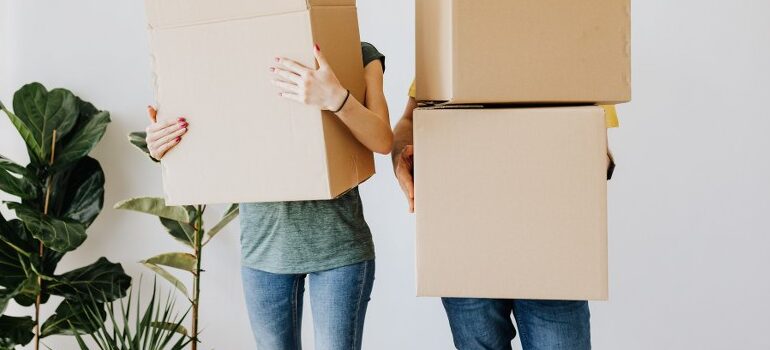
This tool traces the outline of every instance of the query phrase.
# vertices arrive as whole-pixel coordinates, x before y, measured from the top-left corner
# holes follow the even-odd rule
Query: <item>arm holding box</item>
[[[275,75],[273,84],[280,89],[280,96],[305,104],[310,105],[334,112],[360,142],[372,151],[382,154],[388,154],[391,150],[393,142],[393,135],[390,128],[389,113],[383,90],[383,64],[378,60],[373,61],[365,67],[364,76],[366,83],[366,97],[363,103],[349,94],[348,90],[341,85],[318,46],[314,50],[319,68],[315,69],[308,68],[297,62],[287,58],[277,58],[277,67],[271,67]]]
[[[392,155],[393,165],[396,177],[408,201],[410,214],[414,212],[414,201],[413,156],[414,152],[413,145],[413,110],[417,107],[417,103],[414,97],[410,97],[402,117],[394,128],[394,145]]]

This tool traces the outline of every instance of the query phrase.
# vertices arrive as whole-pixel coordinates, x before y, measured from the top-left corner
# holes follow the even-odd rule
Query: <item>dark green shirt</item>
[[[373,259],[375,255],[371,233],[363,215],[363,210],[357,187],[336,199],[323,201],[308,201],[240,204],[242,264],[247,267],[273,273],[290,274],[308,273],[327,270]],[[385,58],[372,44],[361,43],[364,67],[375,60],[380,60],[384,70]]]

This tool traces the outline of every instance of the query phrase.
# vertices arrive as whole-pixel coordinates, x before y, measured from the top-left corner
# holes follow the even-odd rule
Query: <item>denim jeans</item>
[[[455,346],[460,350],[505,350],[512,349],[511,342],[517,334],[511,319],[512,313],[515,319],[523,350],[587,350],[591,349],[590,330],[590,315],[588,303],[584,301],[554,301],[454,298],[441,298],[449,320]]]
[[[301,328],[305,279],[309,275],[309,287],[311,307],[314,323],[315,350],[361,349],[362,335],[366,311],[374,281],[374,260],[325,271],[306,274],[275,274],[245,267],[242,268],[243,286],[252,329],[259,350],[301,350]]]

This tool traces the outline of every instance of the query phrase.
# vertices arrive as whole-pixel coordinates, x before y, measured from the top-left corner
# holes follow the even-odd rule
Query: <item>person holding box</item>
[[[524,350],[554,350],[558,349],[573,350],[591,349],[589,305],[587,301],[528,300],[465,298],[445,298],[442,302],[449,321],[455,347],[460,350],[505,349],[512,349],[511,343],[517,333],[510,315],[515,317],[521,342]],[[418,107],[414,82],[409,93],[410,97],[402,117],[394,128],[394,148],[392,156],[395,175],[407,199],[409,212],[414,213],[414,171],[413,112]],[[612,108],[607,108],[606,121],[607,127],[617,127],[617,119]],[[611,176],[611,168],[607,176]]]
[[[335,200],[240,204],[243,286],[253,331],[259,350],[301,349],[301,326],[305,280],[309,275],[309,287],[314,323],[316,349],[360,349],[365,315],[374,280],[374,247],[370,230],[364,219],[358,189],[354,188]],[[361,43],[366,87],[365,101],[358,101],[340,83],[317,44],[314,48],[318,69],[307,67],[289,58],[277,57],[273,66],[269,67],[277,93],[284,98],[332,112],[349,128],[354,137],[373,152],[387,154],[392,150],[393,135],[390,127],[388,107],[383,91],[384,57],[372,44]],[[181,142],[190,124],[183,117],[166,122],[156,122],[156,110],[150,107],[149,112],[152,123],[148,128],[147,141],[152,156],[159,160]]]

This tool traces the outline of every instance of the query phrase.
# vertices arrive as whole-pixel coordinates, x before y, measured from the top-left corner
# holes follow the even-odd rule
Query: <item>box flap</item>
[[[153,28],[162,28],[201,24],[226,20],[240,19],[307,10],[313,6],[355,6],[355,0],[230,0],[222,1],[200,0],[145,0],[149,26]]]

